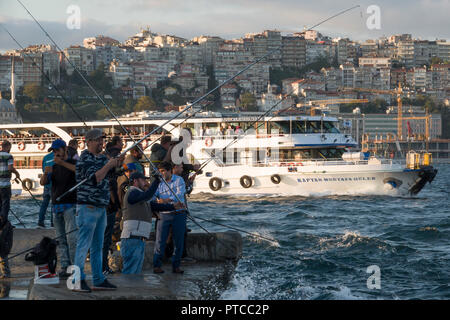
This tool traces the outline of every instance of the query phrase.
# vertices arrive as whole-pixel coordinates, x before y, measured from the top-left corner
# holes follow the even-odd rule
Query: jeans
[[[104,236],[104,241],[102,255],[103,267],[103,271],[107,270],[108,268],[108,255],[110,247],[112,243],[112,235],[114,230],[115,218],[115,213],[110,213],[106,215],[107,223]]]
[[[167,239],[169,234],[169,230],[172,225],[173,239],[175,249],[174,255],[172,258],[172,265],[173,269],[177,269],[180,265],[184,242],[184,234],[186,230],[186,212],[174,213],[160,214],[161,220],[158,221],[153,262],[153,267],[161,267]]]
[[[4,220],[8,220],[8,216],[10,208],[11,190],[11,186],[7,187],[0,188],[0,216],[2,216]]]
[[[50,185],[45,185],[44,188],[43,196],[43,200],[40,207],[39,215],[38,224],[44,224],[46,212],[51,198],[51,189]]]
[[[121,254],[123,258],[123,267],[122,274],[141,274],[144,260],[145,250],[145,241],[140,239],[131,239],[127,238],[125,239],[121,239]]]
[[[105,279],[102,272],[102,253],[104,236],[106,225],[106,210],[102,207],[96,207],[91,205],[79,204],[77,207],[77,222],[78,228],[77,247],[75,255],[75,264],[80,268],[81,274],[81,280],[85,280],[86,276],[84,272],[84,265],[88,251],[90,250],[90,260],[94,286],[103,283]]]
[[[56,236],[58,239],[59,244],[57,247],[58,254],[60,261],[61,268],[64,270],[69,266],[73,264],[75,260],[75,254],[77,242],[77,231],[65,235],[65,233],[75,230],[77,227],[75,213],[76,213],[75,206],[71,207],[63,212],[55,213],[54,211],[54,223],[56,232]]]

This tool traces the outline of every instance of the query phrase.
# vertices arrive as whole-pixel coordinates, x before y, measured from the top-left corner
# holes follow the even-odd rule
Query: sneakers
[[[93,290],[97,291],[106,290],[116,290],[117,288],[116,286],[112,284],[106,279],[105,278],[104,282],[98,285],[94,285],[93,288]]]
[[[37,225],[37,229],[45,229],[46,228],[44,223],[38,223]]]
[[[85,280],[81,280],[80,283],[80,289],[72,289],[73,292],[79,292],[86,293],[90,293],[91,291],[90,287],[88,286],[86,281]]]

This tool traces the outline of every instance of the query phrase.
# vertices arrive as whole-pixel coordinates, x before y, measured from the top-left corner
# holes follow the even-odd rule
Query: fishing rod
[[[244,131],[243,134],[234,137],[233,140],[224,147],[221,150],[221,152],[225,151],[229,146],[235,143],[240,139],[245,136],[245,134],[248,130],[252,128],[252,126],[267,115],[275,108],[286,99],[293,94],[295,90],[291,90],[291,92],[287,94],[283,97],[268,110],[251,123]],[[210,158],[203,163],[196,172],[196,173],[201,171],[206,165],[216,157],[215,153],[210,155]],[[256,132],[257,130],[262,124],[261,124],[256,128]],[[289,107],[290,108],[293,106]]]
[[[260,58],[248,65],[237,73],[196,100],[190,104],[183,110],[163,124],[153,130],[124,151],[117,157],[121,157],[128,151],[136,146],[142,151],[142,150],[139,144],[157,130],[178,117],[185,112],[204,99],[210,94],[226,84],[253,66],[280,49],[282,48],[280,46],[270,51]],[[71,61],[67,57],[63,52],[63,55],[66,59],[78,73],[100,100],[108,111],[119,124],[124,132],[134,141],[135,141],[127,129],[123,126],[119,120],[102,99],[95,90]],[[61,49],[31,13],[23,4],[20,0],[17,0],[38,25],[44,33],[53,43],[62,53]],[[178,201],[183,203],[172,189],[164,178],[160,179],[165,183],[168,188]],[[77,187],[92,178],[92,175],[82,181],[59,198],[63,197],[66,193],[74,191]],[[150,164],[156,173],[157,171],[154,165],[143,152],[142,152],[144,156]],[[189,217],[190,212],[186,209]],[[337,16],[343,13],[343,12],[333,16]],[[192,217],[190,218],[194,221]]]
[[[223,224],[210,220],[196,216],[194,217],[203,221],[218,225],[224,227],[232,229],[252,236],[264,240],[271,242],[277,245],[279,245],[279,243],[275,241],[274,240],[260,235],[243,230],[239,228],[238,228]]]
[[[20,220],[22,219],[18,219],[20,218],[15,214],[11,208],[9,210],[20,224],[22,224],[25,229],[27,229],[26,225]]]
[[[78,69],[67,57],[63,52],[62,54],[66,59],[93,91],[104,105],[107,110],[119,124],[124,132],[128,134],[132,141],[135,141],[132,145],[124,150],[119,156],[120,157],[136,146],[140,149],[149,163],[152,163],[145,154],[139,144],[155,132],[181,115],[215,91],[231,81],[254,65],[258,63],[275,52],[281,49],[281,45],[280,47],[275,48],[245,67],[235,74],[202,96],[195,100],[184,109],[178,113],[173,117],[154,129],[152,131],[136,142],[114,114]],[[60,51],[62,52],[61,48],[56,43],[31,13],[23,4],[20,0],[17,0],[38,25],[45,34]],[[325,20],[318,23],[314,27],[318,26],[329,20],[357,7],[353,7],[340,12]],[[72,188],[66,193],[73,192],[78,187],[93,177],[88,177]],[[153,166],[154,171],[158,171]],[[59,199],[66,195],[64,194]]]
[[[108,111],[118,123],[131,140],[135,142],[133,145],[123,151],[117,158],[124,156],[127,152],[136,146],[140,149],[143,155],[153,168],[154,172],[158,172],[155,166],[145,154],[139,144],[145,139],[157,130],[176,118],[191,108],[196,104],[203,100],[210,94],[226,84],[247,70],[252,66],[262,60],[267,56],[272,53],[272,51],[246,67],[230,78],[190,104],[183,110],[174,117],[170,119],[164,124],[155,129],[137,142],[133,138],[127,129],[122,124],[116,116],[103,100],[92,86],[73,63],[68,59],[66,55],[62,53],[66,59],[82,78],[89,87],[100,100]],[[29,11],[20,0],[17,0],[38,25],[45,34],[61,52],[61,49]],[[56,200],[58,201],[67,194],[74,191],[79,186],[83,184],[93,177],[93,174],[91,176],[83,180],[78,184],[62,195]],[[172,189],[165,179],[161,176],[161,180],[165,183],[167,187],[179,202],[184,203]],[[189,211],[186,206],[187,216],[197,225],[203,229],[206,230],[195,221],[190,215]]]
[[[27,54],[25,51],[26,50],[18,41],[1,22],[0,25],[4,30],[17,45],[22,49],[25,56],[29,58],[32,62],[33,66],[38,68],[47,80],[52,86],[55,89],[59,96],[61,96],[63,101],[66,103],[85,126],[88,127],[88,126],[72,105],[67,99],[63,93],[59,90],[57,86],[51,79],[43,69],[35,62],[34,58]]]

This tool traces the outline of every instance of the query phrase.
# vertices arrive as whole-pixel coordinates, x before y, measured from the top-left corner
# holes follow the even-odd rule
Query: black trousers
[[[10,208],[11,191],[11,187],[10,186],[8,187],[0,188],[0,216],[2,216],[4,221],[8,219],[8,216]]]

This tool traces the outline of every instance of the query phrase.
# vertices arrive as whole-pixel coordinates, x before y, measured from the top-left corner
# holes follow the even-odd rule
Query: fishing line
[[[23,54],[28,57],[32,62],[33,67],[37,67],[56,91],[61,97],[65,103],[69,106],[74,113],[87,128],[88,126],[85,122],[81,116],[75,109],[72,105],[66,98],[64,94],[60,91],[56,85],[39,65],[37,65],[33,57],[32,57],[26,53],[25,54],[25,49],[9,31],[1,22],[0,25],[16,44],[23,50]]]
[[[35,197],[31,192],[30,189],[29,189],[25,186],[24,190],[25,189],[28,192],[35,202],[40,208],[41,204]],[[19,177],[14,179],[14,180],[18,180],[22,183],[22,187],[24,184],[21,178]]]
[[[26,225],[20,220],[18,216],[14,213],[12,209],[10,208],[9,210],[19,223],[22,224],[25,229],[27,229]]]
[[[67,57],[63,52],[62,54],[65,58],[77,72],[102,103],[108,111],[122,128],[123,132],[127,134],[135,143],[124,151],[119,157],[124,155],[129,150],[136,146],[140,149],[146,159],[150,164],[155,172],[157,172],[156,168],[152,162],[151,162],[138,144],[165,125],[161,125],[145,136],[137,142],[133,138],[127,129],[122,124],[119,120],[98,94],[96,90],[91,85],[71,61]],[[253,66],[280,49],[282,48],[280,46],[270,51],[263,56],[247,66],[231,77],[191,103],[183,110],[166,122],[166,124],[175,119],[198,103],[206,98],[207,96],[226,84]],[[62,53],[62,50],[57,44],[20,0],[17,0],[38,25],[44,33]],[[183,203],[169,185],[165,179],[161,177],[161,179],[166,185],[169,190],[175,197],[178,201]],[[354,8],[354,7],[343,11],[315,25],[315,27]],[[80,182],[81,183],[68,191],[71,192],[79,186],[89,180],[89,177]],[[190,215],[189,211],[186,207],[186,212]],[[61,199],[62,195],[58,198]]]
[[[120,121],[112,111],[106,104],[96,91],[87,80],[81,73],[76,66],[72,64],[65,54],[63,52],[63,55],[66,59],[82,78],[89,87],[99,99],[103,104],[107,110],[113,117],[121,127],[124,133],[126,133],[129,137],[135,144],[128,148],[123,152],[121,153],[119,157],[123,155],[135,146],[138,146],[143,155],[152,167],[154,172],[158,172],[155,166],[145,154],[139,144],[142,141],[148,136],[157,130],[163,127],[163,125],[159,126],[159,128],[155,128],[152,132],[137,142],[134,139],[126,128],[122,124]],[[211,90],[203,96],[197,99],[180,112],[177,115],[167,122],[168,123],[188,110],[194,105],[198,103],[204,99],[210,94],[235,78],[263,59],[267,56],[272,53],[272,51],[267,54],[246,67],[230,78],[226,81],[219,85],[215,88]],[[60,51],[62,51],[56,43],[23,4],[20,0],[17,0],[24,8],[33,19],[37,23],[41,29],[45,34],[53,43]],[[161,180],[163,181],[169,190],[175,197],[179,202],[184,203],[172,189],[165,179],[160,175]],[[78,184],[67,192],[60,196],[57,200],[60,199],[68,193],[73,191],[79,186],[89,180],[91,177],[85,179]],[[202,227],[191,217],[190,219],[197,225],[203,229],[207,230]],[[191,216],[189,210],[186,208],[187,216]]]
[[[218,225],[224,227],[236,230],[237,231],[242,232],[244,233],[260,239],[268,241],[273,243],[279,245],[279,243],[273,240],[263,236],[253,233],[238,228],[223,224],[196,216],[194,217],[203,221]]]

